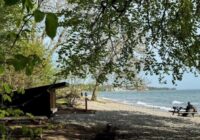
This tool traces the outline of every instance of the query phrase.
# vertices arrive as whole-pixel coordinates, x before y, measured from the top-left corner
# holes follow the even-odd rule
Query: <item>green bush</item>
[[[21,130],[21,132],[24,137],[28,137],[33,140],[37,137],[41,137],[40,138],[42,137],[43,129],[41,128],[30,128],[23,126]]]
[[[77,99],[80,98],[80,94],[79,96],[76,92],[72,92],[70,93],[65,96],[66,104],[66,105],[70,107],[74,107],[77,103]]]

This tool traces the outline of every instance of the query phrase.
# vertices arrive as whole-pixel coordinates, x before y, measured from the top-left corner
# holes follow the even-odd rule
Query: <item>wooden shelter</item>
[[[37,116],[50,116],[57,111],[56,104],[56,94],[55,90],[59,88],[65,87],[69,85],[68,83],[64,82],[60,83],[59,83],[48,85],[37,87],[26,89],[25,88],[25,93],[23,94],[15,92],[12,98],[12,102],[6,102],[3,104],[7,107],[12,107],[21,109],[22,111],[26,113],[30,113]]]

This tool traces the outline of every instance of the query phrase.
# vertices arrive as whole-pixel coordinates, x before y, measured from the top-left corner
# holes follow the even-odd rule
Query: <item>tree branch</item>
[[[26,20],[25,20],[20,29],[16,36],[16,37],[11,47],[12,48],[14,48],[15,45],[20,36],[20,35],[23,31],[23,29],[28,22],[33,16],[31,13],[31,15],[29,14],[24,17],[26,17],[31,16]]]

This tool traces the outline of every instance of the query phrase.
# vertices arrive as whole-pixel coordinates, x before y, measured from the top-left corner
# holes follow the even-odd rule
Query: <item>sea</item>
[[[149,91],[121,91],[105,92],[101,92],[97,95],[100,97],[104,99],[110,100],[122,103],[131,105],[142,106],[150,108],[159,109],[163,111],[167,111],[172,110],[173,105],[174,106],[181,107],[185,107],[187,106],[187,102],[189,102],[197,108],[198,112],[200,112],[200,90],[151,90]]]

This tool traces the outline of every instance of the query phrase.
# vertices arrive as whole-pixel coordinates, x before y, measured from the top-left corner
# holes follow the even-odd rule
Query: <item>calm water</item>
[[[142,92],[132,91],[125,91],[105,92],[101,92],[100,91],[99,96],[103,98],[128,104],[143,106],[149,107],[152,108],[156,108],[168,111],[173,106],[180,106],[184,107],[186,106],[188,101],[190,101],[198,110],[199,113],[200,109],[200,90],[173,90],[171,91],[146,91]]]

